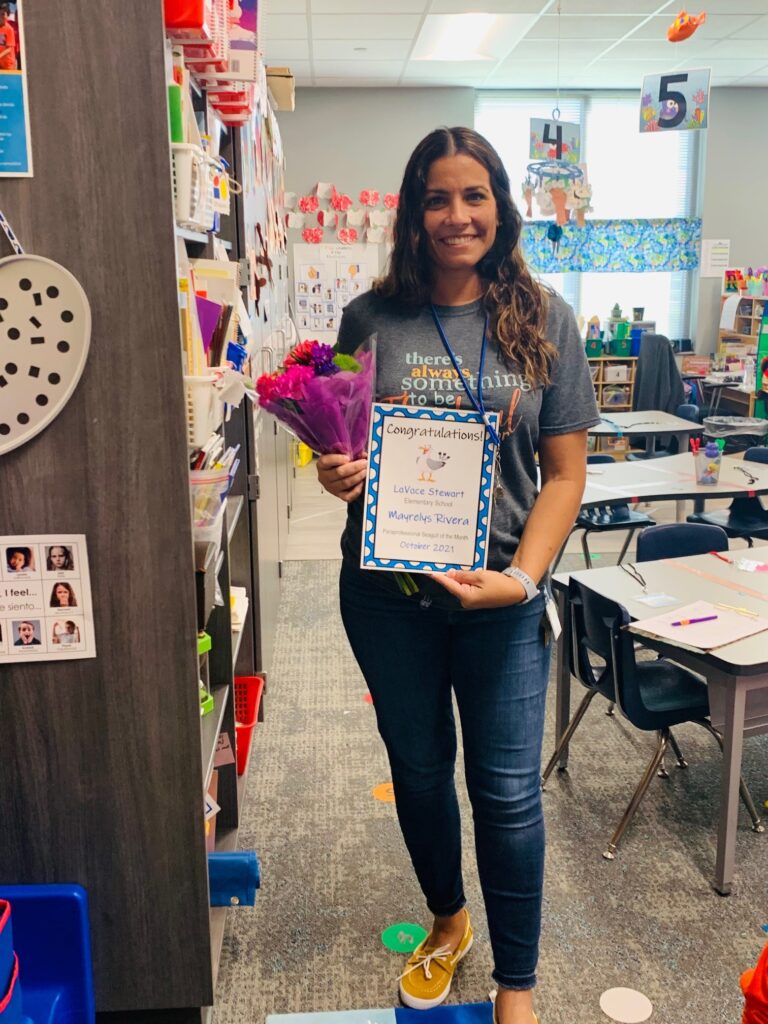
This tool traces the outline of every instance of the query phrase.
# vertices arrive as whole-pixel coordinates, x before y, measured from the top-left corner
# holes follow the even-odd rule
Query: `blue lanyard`
[[[483,400],[482,381],[487,343],[487,337],[489,322],[488,314],[486,313],[483,330],[477,388],[477,398],[472,392],[460,368],[455,355],[446,336],[435,306],[431,304],[431,314],[444,347],[468,397],[474,409],[482,418],[493,442],[498,448],[501,444],[500,437],[488,419]]]

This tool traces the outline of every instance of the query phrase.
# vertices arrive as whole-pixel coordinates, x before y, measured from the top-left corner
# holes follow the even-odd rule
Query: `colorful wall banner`
[[[671,218],[667,219],[596,220],[587,222],[583,228],[571,223],[565,224],[556,254],[547,233],[552,221],[533,221],[524,223],[522,238],[525,257],[532,269],[539,273],[586,272],[661,272],[694,270],[698,267],[702,220],[698,218]]]
[[[0,177],[28,177],[32,175],[26,72],[22,17],[22,0],[1,5],[8,8],[8,15],[0,8]]]
[[[689,70],[644,76],[642,88],[639,128],[641,133],[675,130],[680,131],[705,129],[708,125],[708,111],[711,68]]]

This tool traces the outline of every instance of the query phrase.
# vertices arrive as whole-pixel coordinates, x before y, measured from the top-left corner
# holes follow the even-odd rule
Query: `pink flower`
[[[378,205],[380,201],[380,193],[375,190],[369,190],[365,189],[360,192],[359,197],[360,204],[365,206],[374,207]]]
[[[276,374],[263,374],[257,380],[255,386],[258,396],[263,401],[272,401],[275,393]]]
[[[302,233],[302,237],[305,242],[311,244],[321,244],[323,237],[323,228],[305,228]]]
[[[314,376],[314,370],[313,366],[307,366],[295,364],[285,369],[282,374],[278,375],[275,379],[272,396],[272,400],[279,399],[300,400],[304,398],[304,387]]]
[[[384,204],[387,209],[397,209],[399,204],[399,194],[395,194],[387,193],[384,197]]]
[[[319,207],[319,199],[314,195],[300,197],[298,205],[300,211],[304,213],[313,213],[317,211]]]
[[[351,227],[347,229],[348,239],[350,243],[355,243],[358,239],[358,233],[356,228]]]

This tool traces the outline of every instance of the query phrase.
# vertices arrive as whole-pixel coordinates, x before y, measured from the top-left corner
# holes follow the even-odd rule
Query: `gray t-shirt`
[[[600,422],[584,346],[572,310],[559,295],[549,295],[547,338],[559,349],[548,386],[531,386],[519,368],[508,365],[493,336],[488,339],[483,377],[483,398],[486,410],[501,412],[500,488],[495,488],[487,567],[497,571],[509,566],[538,493],[535,455],[541,434],[555,435],[579,431]],[[455,407],[458,397],[462,410],[472,407],[442,343],[428,307],[407,310],[395,300],[382,298],[370,291],[353,300],[344,310],[336,350],[351,355],[367,336],[377,335],[376,400],[413,406]],[[476,394],[485,313],[481,299],[466,305],[436,308],[444,330],[470,388]],[[345,558],[359,566],[363,504],[362,498],[350,505],[341,547]]]

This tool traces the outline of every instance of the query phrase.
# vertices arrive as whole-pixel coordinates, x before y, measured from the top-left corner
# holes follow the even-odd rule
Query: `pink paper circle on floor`
[[[599,1003],[601,1010],[609,1017],[620,1024],[640,1024],[650,1018],[653,1012],[653,1006],[649,999],[641,993],[628,988],[617,987],[606,991],[601,995]]]
[[[373,704],[373,700],[372,695],[368,692],[367,691],[363,698],[365,702],[372,705]]]

